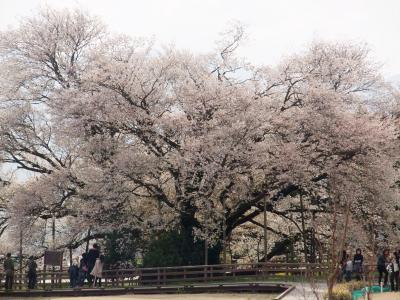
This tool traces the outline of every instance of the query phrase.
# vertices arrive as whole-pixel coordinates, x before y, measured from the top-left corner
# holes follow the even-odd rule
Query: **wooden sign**
[[[57,266],[61,266],[63,261],[63,252],[61,251],[45,251],[44,258],[44,265]]]

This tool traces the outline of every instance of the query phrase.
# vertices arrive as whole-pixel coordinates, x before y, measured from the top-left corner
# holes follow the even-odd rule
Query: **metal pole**
[[[55,252],[56,247],[55,244],[55,215],[56,214],[52,213],[52,248]],[[52,269],[52,276],[51,283],[53,289],[55,282],[54,272],[55,274],[55,267],[53,264]]]
[[[73,251],[72,245],[70,245],[69,249],[69,253],[70,267],[73,263],[73,255],[72,251]]]
[[[308,257],[307,240],[306,229],[305,224],[304,207],[302,193],[300,193],[300,201],[301,217],[302,235],[304,251],[304,255],[305,263],[309,262],[308,261]]]
[[[223,202],[223,215],[224,213],[223,220],[223,262],[225,265],[227,261],[226,244],[226,221],[225,206],[225,202]]]
[[[204,248],[205,254],[204,252],[205,256],[205,265],[208,265],[208,241],[209,240],[205,239],[205,250]]]
[[[22,277],[23,270],[22,272],[23,266],[22,258],[23,256],[23,236],[22,225],[20,225],[20,236],[19,259],[20,257],[19,265],[20,281],[19,279],[20,285],[20,289],[22,289],[22,281],[23,275]]]
[[[264,232],[264,262],[268,261],[267,260],[267,226],[267,201],[265,196],[264,198]]]
[[[54,250],[56,249],[55,242],[55,221],[56,223],[54,212],[52,215],[52,249]]]

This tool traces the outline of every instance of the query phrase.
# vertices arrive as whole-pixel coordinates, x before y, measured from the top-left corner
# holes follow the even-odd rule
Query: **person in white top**
[[[353,268],[353,263],[352,259],[351,259],[349,254],[348,253],[346,257],[345,272],[345,278],[348,283],[351,280]]]
[[[98,280],[98,286],[101,287],[101,278],[103,277],[102,273],[103,273],[104,260],[104,256],[102,255],[100,255],[100,257],[96,259],[95,265],[91,273],[92,276],[94,276],[93,287],[95,287]]]
[[[399,257],[397,252],[394,252],[392,256],[391,257],[390,262],[387,268],[390,275],[390,279],[391,289],[393,291],[398,291],[399,289]]]

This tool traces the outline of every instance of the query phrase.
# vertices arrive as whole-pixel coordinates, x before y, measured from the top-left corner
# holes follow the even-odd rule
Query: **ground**
[[[308,283],[292,283],[295,287],[295,289],[293,290],[282,299],[287,300],[316,300],[323,299],[323,295],[326,290],[326,284],[324,283],[316,283],[312,284]]]
[[[375,300],[400,300],[400,293],[396,292],[398,293],[390,293],[374,294],[372,299]]]
[[[136,300],[182,300],[186,299],[195,300],[269,300],[278,295],[256,294],[176,294],[172,295],[125,295],[121,296],[83,297],[76,297],[72,298],[66,297],[54,297],[45,298],[47,300],[98,300],[96,299],[105,300],[129,300],[127,299]],[[39,299],[43,300],[44,298],[23,298],[17,300],[37,300]],[[2,300],[16,300],[16,298],[2,298]]]

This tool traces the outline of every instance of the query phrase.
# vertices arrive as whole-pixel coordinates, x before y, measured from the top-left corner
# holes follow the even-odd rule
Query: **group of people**
[[[3,264],[5,276],[5,289],[6,291],[11,290],[13,289],[14,275],[15,269],[14,262],[11,256],[11,253],[7,253]],[[37,279],[36,271],[37,265],[32,256],[29,259],[27,267],[28,267],[27,277],[28,281],[28,287],[29,289],[33,289],[36,284],[36,277]]]
[[[350,281],[353,277],[357,280],[361,280],[363,276],[363,266],[364,258],[362,254],[362,252],[360,248],[356,249],[356,254],[352,257],[345,251],[343,251],[343,253],[341,261],[341,270],[339,278],[339,281],[344,281],[342,280]]]
[[[378,283],[379,285],[386,286],[388,285],[388,281],[390,280],[390,286],[392,291],[399,291],[400,273],[400,250],[396,251],[391,254],[389,249],[385,249],[382,254],[378,256],[377,263],[377,270],[379,274]],[[363,257],[361,249],[357,249],[355,254],[352,258],[345,250],[343,253],[341,263],[341,270],[339,278],[339,281],[349,281],[354,278],[357,280],[363,279],[364,270],[363,269],[364,257]]]
[[[70,288],[83,287],[86,279],[89,286],[101,286],[101,280],[103,271],[104,261],[104,256],[100,254],[100,249],[97,244],[93,244],[93,246],[87,253],[83,253],[81,258],[71,265],[68,270],[70,281]]]
[[[101,286],[101,281],[103,270],[104,260],[104,256],[100,254],[100,249],[97,244],[93,244],[93,246],[87,253],[83,253],[80,260],[70,266],[68,270],[71,288],[83,287],[86,280],[89,286]],[[3,264],[5,276],[5,290],[13,290],[14,275],[15,269],[14,262],[11,256],[11,253],[7,253]],[[30,257],[27,264],[27,271],[26,275],[27,277],[28,289],[35,289],[37,282],[37,264],[34,257]]]
[[[377,266],[377,270],[379,273],[379,285],[387,286],[389,277],[390,279],[391,291],[399,291],[399,284],[400,276],[399,278],[400,262],[400,250],[396,251],[391,254],[389,249],[385,249],[382,254],[378,257]]]

